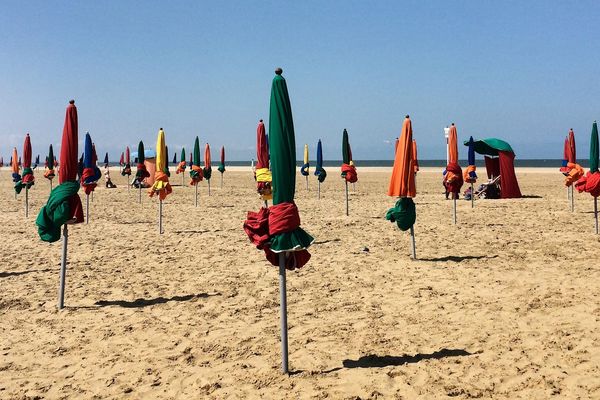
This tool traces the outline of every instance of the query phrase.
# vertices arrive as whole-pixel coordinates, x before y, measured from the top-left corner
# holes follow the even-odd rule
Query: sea
[[[562,165],[562,159],[515,159],[515,167],[548,168],[560,168]],[[393,160],[353,160],[356,167],[393,167]],[[443,169],[446,165],[446,160],[419,160],[419,165],[423,167],[439,167]],[[226,161],[226,166],[251,166],[251,160],[241,161]],[[323,167],[341,167],[342,161],[340,160],[324,160]],[[579,160],[578,163],[584,168],[588,168],[588,160]],[[478,159],[475,166],[481,167],[485,167],[484,160]],[[459,163],[463,167],[468,165],[467,160],[460,160]],[[312,160],[310,162],[311,167],[315,167],[316,161]],[[118,166],[118,163],[111,162],[110,166]],[[299,168],[302,164],[302,161],[296,161]],[[218,166],[218,162],[213,164],[214,169]],[[170,166],[176,166],[172,163],[169,163]]]

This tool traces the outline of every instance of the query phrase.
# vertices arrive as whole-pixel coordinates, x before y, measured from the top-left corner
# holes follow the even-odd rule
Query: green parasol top
[[[500,151],[504,151],[514,153],[513,149],[511,148],[510,144],[500,139],[494,138],[489,138],[485,139],[474,141],[474,150],[479,154],[493,156],[498,156]],[[465,141],[462,143],[466,146],[469,146],[469,141]]]
[[[138,145],[138,164],[144,164],[145,160],[144,146],[143,141],[140,141]]]
[[[590,152],[589,167],[591,173],[598,172],[599,156],[599,143],[598,130],[596,121],[594,121],[591,134],[590,147]]]
[[[193,157],[193,165],[200,167],[201,160],[200,155],[200,148],[198,135],[195,140],[194,146]]]
[[[281,75],[282,70],[278,69],[272,83],[270,103],[269,131],[273,194],[273,205],[289,202],[294,203],[296,167],[296,158],[295,137],[291,106],[286,81]],[[298,250],[308,248],[314,239],[300,227],[293,231],[277,234],[271,238],[271,249],[275,252]]]
[[[48,160],[47,158],[48,169],[52,170],[54,167],[54,162],[55,164],[54,158],[53,147],[51,143],[49,147]]]
[[[345,129],[344,128],[343,134],[342,147],[343,163],[345,164],[349,164],[352,160],[351,161],[350,148],[348,134],[347,130]]]

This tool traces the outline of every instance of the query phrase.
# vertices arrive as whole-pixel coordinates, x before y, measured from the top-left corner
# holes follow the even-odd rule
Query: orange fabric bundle
[[[401,134],[396,149],[395,158],[387,194],[388,196],[397,197],[416,197],[415,172],[416,154],[413,153],[416,148],[413,143],[412,134],[412,124],[410,119],[407,115],[403,123]]]
[[[187,164],[185,160],[182,160],[178,165],[176,170],[176,174],[183,173],[185,170],[187,166]]]
[[[468,165],[463,174],[463,176],[464,182],[469,183],[474,183],[476,182],[476,178],[471,178],[471,177],[470,173],[476,171],[476,166],[472,165]]]
[[[155,174],[155,181],[148,193],[150,197],[153,197],[157,192],[161,201],[165,199],[168,194],[172,193],[172,188],[169,182],[169,178],[165,173],[161,171],[157,171]]]
[[[192,165],[191,170],[192,170],[191,175],[193,171],[194,172],[198,173],[193,175],[195,176],[191,178],[190,184],[191,186],[195,186],[199,183],[198,182],[202,181],[204,176],[203,174],[203,170],[200,166],[194,165]]]
[[[572,163],[568,163],[567,166],[567,174],[565,177],[565,185],[568,187],[572,185],[576,182],[582,177],[584,176],[584,171],[582,167],[578,164]]]
[[[49,169],[44,172],[44,177],[51,180],[55,177],[55,171],[53,169]]]

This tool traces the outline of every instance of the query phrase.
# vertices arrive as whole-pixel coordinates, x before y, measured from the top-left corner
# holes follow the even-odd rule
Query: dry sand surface
[[[416,224],[418,262],[410,259],[409,235],[383,219],[394,200],[385,196],[390,170],[359,170],[359,182],[351,193],[349,218],[343,214],[343,186],[338,169],[330,168],[320,202],[316,198],[316,179],[311,174],[309,193],[302,177],[297,180],[297,200],[304,228],[316,238],[310,263],[300,271],[288,273],[288,304],[291,377],[280,374],[278,272],[248,240],[241,227],[247,211],[261,206],[250,172],[233,169],[225,173],[225,188],[219,189],[219,174],[215,169],[210,198],[203,181],[199,208],[193,206],[193,188],[180,188],[181,177],[173,174],[174,192],[164,204],[164,236],[157,235],[157,201],[144,195],[142,204],[137,204],[137,191],[128,192],[120,175],[113,173],[118,189],[97,188],[91,208],[91,222],[71,227],[65,311],[56,311],[61,243],[41,243],[33,221],[48,195],[48,184],[38,169],[36,186],[30,192],[32,213],[24,218],[24,194],[15,201],[8,170],[0,173],[0,213],[3,222],[0,274],[0,399],[147,399],[304,398],[308,399],[427,398],[486,398],[505,399],[600,398],[600,268],[597,263],[599,240],[593,233],[593,199],[587,194],[576,194],[576,213],[569,212],[561,174],[556,170],[518,170],[523,200],[477,200],[474,210],[466,200],[458,203],[458,225],[452,225],[452,202],[443,200],[440,170],[430,169],[419,173]]]

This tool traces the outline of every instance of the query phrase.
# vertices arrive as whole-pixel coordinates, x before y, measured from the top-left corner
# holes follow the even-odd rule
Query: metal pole
[[[471,183],[471,203],[473,209],[474,207],[474,192],[473,183]]]
[[[130,185],[131,187],[129,180],[129,175],[127,175],[126,182],[127,180],[128,194],[130,191]]]
[[[320,201],[320,187],[321,183],[322,182],[318,181],[318,198]]]
[[[163,204],[162,200],[159,200],[159,234],[161,234],[163,233],[162,226],[162,208]]]
[[[28,217],[28,189],[26,186],[25,206],[25,216]]]
[[[86,224],[90,223],[89,222],[89,194],[86,194]]]
[[[412,256],[416,261],[416,243],[414,231],[414,226],[411,226],[410,228],[410,232],[412,244]]]
[[[574,189],[572,184],[570,188],[571,190],[571,212],[574,212]]]
[[[308,176],[304,177],[306,178],[306,190],[309,191],[309,185]]]
[[[184,172],[182,172],[182,185],[180,186],[184,187]]]
[[[597,201],[597,197],[594,197],[594,205],[595,223],[595,231],[597,235],[599,233],[598,218],[598,212]]]
[[[288,352],[287,317],[287,305],[286,282],[286,270],[285,265],[286,253],[284,252],[279,253],[279,275],[280,297],[281,337],[282,359],[282,371],[285,375],[289,373],[288,366]]]
[[[68,243],[68,225],[64,223],[63,230],[62,257],[61,261],[60,280],[58,303],[58,309],[60,310],[64,308],[64,297],[66,274],[67,253]]]
[[[209,197],[211,195],[210,184],[210,180],[207,180],[208,186],[208,193]]]
[[[352,186],[353,188],[353,192],[355,192],[355,184],[353,181]]]
[[[264,200],[264,207],[267,208],[268,208],[268,201],[266,200]]]
[[[456,206],[457,208],[456,199],[456,194],[453,193],[453,216],[454,224],[458,223],[457,222],[457,217]]]
[[[50,181],[50,192],[52,192],[53,182],[51,178]]]
[[[220,186],[221,190],[223,187],[223,173],[221,173],[221,177]]]
[[[349,216],[349,208],[348,187],[348,183],[346,180],[345,184],[345,188],[346,202],[346,215]]]
[[[199,206],[198,205],[198,182],[195,182],[195,207]]]
[[[141,205],[142,201],[142,186],[140,181],[139,183],[139,202]]]

